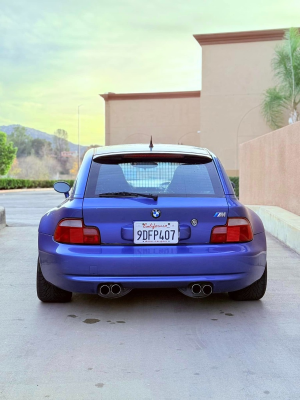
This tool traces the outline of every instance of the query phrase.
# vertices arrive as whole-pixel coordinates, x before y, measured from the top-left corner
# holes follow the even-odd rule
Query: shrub
[[[16,179],[35,180],[50,180],[55,179],[60,169],[59,162],[54,158],[49,156],[41,158],[37,157],[34,155],[30,155],[30,156],[18,158],[17,163],[13,165],[9,173],[8,177]]]
[[[238,198],[239,196],[239,177],[229,177],[229,178],[235,185],[235,193]]]
[[[0,131],[0,175],[5,175],[9,170],[14,160],[16,155],[17,150],[18,149],[13,147],[12,143],[7,143],[7,135],[3,132]]]
[[[14,189],[35,188],[52,188],[54,183],[57,181],[55,180],[37,180],[21,179],[3,178],[1,179],[0,180],[0,190]],[[73,186],[74,182],[74,180],[65,180],[71,185],[69,186]]]

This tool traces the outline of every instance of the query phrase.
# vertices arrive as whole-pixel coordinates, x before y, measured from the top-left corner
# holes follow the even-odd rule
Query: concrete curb
[[[298,253],[300,254],[300,216],[294,214],[279,207],[273,206],[250,205],[246,206],[251,209],[259,215],[263,222],[266,231],[267,231]]]
[[[0,230],[6,226],[6,219],[5,210],[4,208],[0,206]]]
[[[18,189],[0,189],[0,195],[12,192],[21,192],[38,191],[53,191],[53,187],[51,188],[28,188]]]

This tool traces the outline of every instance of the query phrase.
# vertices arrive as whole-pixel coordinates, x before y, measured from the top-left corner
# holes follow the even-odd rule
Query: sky
[[[187,0],[183,1],[171,0],[33,0],[0,0],[0,125],[18,124],[52,133],[58,128],[67,130],[70,140],[77,143],[77,111],[80,104],[80,142],[85,145],[104,144],[104,101],[98,94],[108,92],[123,93],[201,90],[201,48],[194,38],[193,34],[286,28],[300,25],[300,0]]]

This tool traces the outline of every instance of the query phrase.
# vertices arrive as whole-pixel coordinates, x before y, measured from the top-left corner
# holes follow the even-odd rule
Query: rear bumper
[[[140,246],[125,246],[121,245],[109,246],[86,246],[59,244],[54,241],[52,236],[39,234],[39,258],[43,274],[46,280],[59,287],[73,292],[88,293],[97,293],[97,289],[100,283],[114,282],[122,284],[125,288],[175,288],[184,287],[193,282],[205,281],[213,283],[213,292],[218,293],[238,290],[247,286],[254,282],[262,276],[266,263],[266,246],[265,235],[262,233],[255,236],[252,242],[242,244],[206,245]]]

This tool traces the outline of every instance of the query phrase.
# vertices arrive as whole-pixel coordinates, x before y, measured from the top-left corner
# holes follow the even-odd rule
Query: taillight
[[[101,239],[99,230],[95,227],[91,227],[85,226],[82,219],[62,219],[58,224],[55,231],[54,235],[54,239],[56,242],[70,244],[77,244],[96,245],[101,243]]]
[[[217,226],[212,229],[211,238],[210,243],[228,243],[245,242],[250,242],[253,238],[253,234],[250,222],[244,218],[228,218],[226,226]]]

